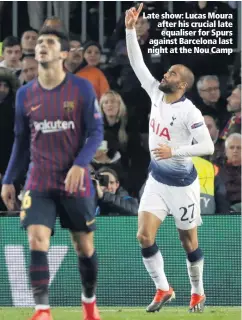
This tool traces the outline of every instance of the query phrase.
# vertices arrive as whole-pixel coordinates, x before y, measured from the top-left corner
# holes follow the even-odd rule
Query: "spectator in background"
[[[20,85],[18,80],[11,71],[6,68],[0,67],[0,154],[1,152],[0,160],[0,181],[3,176],[7,167],[11,153],[14,139],[14,120],[15,108],[14,108],[16,92]],[[6,210],[6,208],[0,199],[0,210]]]
[[[19,76],[21,71],[21,60],[22,54],[21,47],[19,39],[13,36],[9,36],[4,39],[2,46],[3,58],[5,59],[1,62],[0,63],[0,67],[6,68],[13,72],[17,76]]]
[[[135,27],[138,39],[138,40],[141,45],[146,43],[146,42],[149,37],[150,23],[147,19],[143,18],[143,16],[140,16],[138,19],[136,24]]]
[[[201,111],[203,115],[209,115],[213,117],[218,119],[220,128],[223,128],[227,122],[230,116],[226,108],[226,100],[221,97],[220,85],[218,77],[213,75],[207,75],[199,78],[197,85],[197,89],[200,99],[197,103],[197,106]]]
[[[137,116],[131,114],[130,110],[128,110],[120,94],[119,95],[116,91],[110,90],[101,97],[100,103],[101,111],[103,115],[104,125],[104,132],[112,135],[116,141],[116,145],[121,155],[121,160],[125,171],[129,171],[129,184],[128,188],[130,192],[138,192],[145,178],[145,174],[147,166],[147,156],[141,146],[141,140],[138,128]]]
[[[229,200],[231,205],[240,204],[241,209],[241,133],[234,133],[229,135],[225,142],[225,149],[226,153],[227,161],[220,169],[220,173],[219,174],[221,178],[225,184],[228,196],[228,200]]]
[[[75,72],[80,66],[83,60],[83,49],[81,46],[81,42],[77,40],[71,40],[70,43],[70,50],[68,54],[68,56],[64,63],[65,69],[69,71],[70,72],[75,73]]]
[[[128,141],[127,126],[128,121],[127,110],[122,98],[118,93],[112,90],[108,90],[105,94],[102,95],[100,102],[101,111],[103,115],[104,123],[104,128],[106,132],[108,131],[112,133],[116,138],[121,150],[126,150],[127,145]]]
[[[241,131],[241,85],[238,85],[232,92],[232,93],[227,99],[227,108],[228,112],[232,113],[232,118],[231,116],[227,123],[220,135],[220,138],[224,140],[232,133],[240,133]]]
[[[28,30],[24,32],[21,38],[21,42],[22,52],[23,55],[34,55],[35,53],[35,48],[37,40],[38,34],[35,30]]]
[[[20,78],[22,83],[25,84],[31,81],[38,76],[38,64],[34,57],[32,56],[25,56],[22,60],[22,69]]]
[[[97,63],[96,54],[95,57],[91,54],[91,58],[88,54],[88,58],[89,62],[84,58],[83,61],[75,71],[74,73],[78,76],[86,79],[90,81],[92,84],[96,93],[98,101],[99,99],[100,101],[101,96],[110,89],[109,84],[107,79],[102,71],[98,68],[92,65],[95,60]],[[83,46],[83,54],[85,58],[85,53],[88,48],[94,46],[94,42],[100,49],[100,45],[95,42],[91,41],[90,41]]]
[[[108,132],[104,132],[104,139],[102,143],[98,149],[91,163],[92,166],[95,170],[96,171],[100,169],[100,168],[104,166],[109,167],[117,172],[123,185],[126,186],[126,171],[123,166],[121,160],[121,155],[119,151],[119,147],[116,140],[114,136]]]
[[[96,214],[107,215],[137,215],[138,209],[138,201],[130,196],[126,190],[120,185],[119,178],[115,171],[107,167],[103,167],[94,175],[99,178],[94,180],[95,182],[98,199],[98,206]]]
[[[101,57],[101,47],[98,42],[90,41],[84,45],[84,57],[86,61],[89,66],[98,67],[100,63]]]
[[[214,144],[215,149],[213,155],[205,156],[203,158],[219,166],[224,164],[225,159],[225,153],[224,144],[224,140],[223,140],[219,138],[219,132],[218,121],[212,117],[207,115],[204,115],[204,120]]]
[[[215,165],[201,157],[193,157],[192,159],[195,167],[197,171],[200,184],[200,196],[201,214],[206,214],[225,213],[229,212],[230,206],[229,202],[227,199],[226,189],[223,181],[218,174],[220,169]]]

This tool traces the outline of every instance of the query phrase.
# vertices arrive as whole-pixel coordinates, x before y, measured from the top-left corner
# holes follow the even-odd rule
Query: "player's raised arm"
[[[172,149],[172,156],[176,157],[183,156],[187,157],[200,156],[209,155],[213,154],[214,150],[214,144],[211,138],[208,130],[205,124],[204,119],[200,111],[196,107],[189,113],[186,125],[188,129],[192,135],[194,141],[194,145],[183,146]]]
[[[86,83],[84,103],[83,110],[84,125],[85,127],[86,141],[74,162],[74,164],[84,168],[87,167],[92,160],[98,148],[103,140],[103,124],[102,117],[99,111],[99,107],[97,99],[91,84]]]
[[[3,186],[1,195],[5,204],[10,211],[14,209],[15,194],[15,190],[13,185],[16,181],[23,173],[23,171],[26,171],[29,162],[30,146],[30,133],[28,119],[24,111],[24,93],[22,88],[18,90],[16,97],[15,122],[15,129],[14,127],[15,134],[15,138],[10,159],[6,172],[3,179]]]
[[[126,31],[126,42],[129,60],[132,67],[143,88],[147,91],[148,94],[151,94],[152,89],[155,83],[157,82],[150,72],[144,62],[141,50],[138,42],[135,27],[138,18],[143,6],[141,3],[138,9],[132,8],[126,11],[125,19]]]

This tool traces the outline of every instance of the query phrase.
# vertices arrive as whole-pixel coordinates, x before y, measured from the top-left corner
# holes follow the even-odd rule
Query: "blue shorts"
[[[44,192],[34,191],[25,191],[22,203],[20,217],[22,226],[26,229],[31,225],[44,225],[54,231],[55,222],[57,217],[59,217],[61,226],[74,232],[91,232],[96,229],[95,218],[95,214],[96,206],[94,197],[85,198],[65,197],[59,195],[53,192]]]

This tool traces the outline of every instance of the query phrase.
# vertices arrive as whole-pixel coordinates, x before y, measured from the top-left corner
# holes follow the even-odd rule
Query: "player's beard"
[[[167,94],[170,94],[174,92],[173,87],[170,85],[165,83],[164,85],[164,83],[160,83],[159,88],[159,90]]]

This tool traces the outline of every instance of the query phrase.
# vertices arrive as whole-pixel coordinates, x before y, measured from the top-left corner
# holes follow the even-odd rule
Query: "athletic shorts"
[[[20,218],[22,226],[26,229],[29,225],[44,225],[54,231],[55,222],[57,217],[59,217],[61,226],[74,232],[90,232],[96,230],[95,219],[95,198],[85,198],[65,197],[48,192],[29,191],[25,191],[22,203]]]
[[[183,230],[188,230],[201,225],[202,221],[200,213],[200,186],[198,178],[191,184],[187,186],[178,187],[166,185],[157,181],[149,174],[145,187],[144,192],[141,199],[139,208],[139,212],[145,211],[153,214],[158,217],[163,222],[168,214],[174,215],[175,223],[177,228]]]

